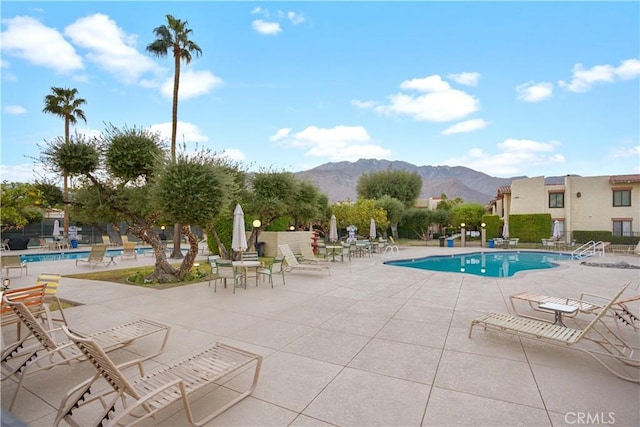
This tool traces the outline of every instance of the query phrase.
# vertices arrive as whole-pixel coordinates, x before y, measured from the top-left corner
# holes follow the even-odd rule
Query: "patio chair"
[[[594,304],[586,302],[581,299],[576,299],[544,295],[527,292],[522,292],[517,294],[514,294],[509,297],[514,314],[521,317],[526,317],[539,320],[546,320],[529,315],[518,311],[516,301],[525,301],[532,310],[549,314],[553,314],[548,310],[539,308],[540,304],[551,303],[561,304],[578,308],[573,314],[565,314],[566,317],[574,317],[579,313],[584,313],[593,314],[596,310],[601,308],[602,304]]]
[[[56,341],[55,333],[61,329],[45,329],[37,320],[34,315],[24,303],[4,293],[3,302],[10,307],[32,334],[17,344],[2,351],[2,380],[12,377],[18,378],[18,386],[9,407],[11,411],[21,390],[25,378],[43,370],[47,370],[59,365],[86,360],[86,356],[72,342],[66,341],[62,342]],[[169,326],[147,319],[140,319],[97,332],[87,336],[99,342],[106,352],[125,347],[140,339],[159,333],[165,333],[159,350],[143,359],[144,360],[157,356],[164,351],[170,330]],[[65,324],[61,328],[68,328]]]
[[[28,275],[28,269],[27,262],[21,260],[19,255],[8,255],[0,257],[1,268],[6,270],[6,275],[9,276],[9,270],[14,269],[18,269],[20,272],[20,276],[22,276],[22,270],[25,269],[25,275]]]
[[[123,244],[123,250],[121,254],[121,259],[130,258],[137,259],[136,244],[135,242],[127,242]]]
[[[38,285],[45,285],[45,290],[44,301],[48,310],[47,315],[49,319],[49,328],[52,328],[54,322],[58,322],[67,325],[67,320],[64,312],[62,303],[59,299],[57,293],[61,277],[61,274],[43,273],[37,276],[36,283]],[[52,312],[53,311],[58,311],[60,317],[54,318]],[[52,310],[52,305],[55,304],[56,310]]]
[[[77,267],[79,262],[87,263],[91,266],[95,267],[99,264],[105,264],[107,267],[113,260],[107,261],[106,262],[105,258],[107,247],[106,245],[93,245],[91,249],[90,253],[86,259],[82,258],[77,258],[75,263]]]
[[[209,287],[211,280],[214,280],[214,292],[217,292],[217,281],[220,280],[224,281],[224,287],[226,288],[228,279],[233,279],[233,291],[234,295],[236,287],[244,287],[246,290],[246,282],[244,282],[242,273],[239,268],[234,267],[232,261],[222,260],[215,260],[212,264],[212,271],[215,264],[215,272],[210,276]]]
[[[9,244],[10,240],[11,239],[3,239],[2,244],[2,246],[0,248],[2,250],[10,250]]]
[[[286,263],[285,270],[289,272],[299,270],[310,270],[323,272],[326,271],[330,274],[330,267],[328,263],[319,264],[313,263],[300,263],[295,256],[290,248],[288,244],[282,244],[277,246],[278,247],[283,256]]]
[[[56,242],[51,238],[39,238],[40,248],[42,249],[53,250],[58,248],[57,242]]]
[[[603,320],[629,285],[628,282],[607,302],[587,326],[581,329],[577,329],[534,319],[492,312],[485,314],[471,322],[469,333],[470,339],[474,326],[481,325],[485,330],[490,329],[514,334],[523,338],[536,339],[546,343],[557,345],[583,352],[592,357],[606,369],[613,374],[623,380],[640,383],[640,378],[631,376],[619,363],[629,366],[640,367],[640,361],[634,353],[638,348],[628,343],[611,329]],[[583,340],[597,345],[579,346]]]
[[[13,300],[23,302],[26,308],[32,312],[34,316],[43,319],[50,319],[47,315],[45,302],[46,284],[40,283],[36,285],[24,288],[9,289],[4,291],[4,295]],[[21,341],[21,333],[22,323],[19,318],[7,304],[2,300],[0,306],[1,326],[4,328],[9,325],[15,324],[17,329],[16,334],[16,340],[15,344],[19,345]],[[14,344],[3,343],[3,351],[14,346]]]
[[[283,284],[285,286],[285,281],[283,264],[284,260],[283,258],[276,257],[270,265],[266,266],[259,267],[256,271],[258,276],[264,276],[268,277],[269,282],[273,289],[273,274],[280,274],[282,278]]]
[[[324,263],[329,262],[325,259],[317,258],[314,253],[311,244],[304,242],[299,242],[299,246],[302,257],[302,262],[317,263]],[[326,246],[325,248],[325,254],[326,252]]]
[[[341,263],[342,261],[343,263],[346,257],[351,263],[352,245],[348,243],[342,243],[341,246],[342,246],[340,254]],[[354,249],[356,245],[353,245]]]
[[[109,246],[114,246],[114,244],[112,243],[109,235],[102,235],[102,241],[104,245]]]
[[[71,332],[65,326],[64,331],[80,350],[85,353],[97,371],[94,376],[70,390],[63,399],[58,410],[54,425],[58,426],[62,420],[72,425],[82,425],[87,423],[86,417],[93,417],[92,425],[128,425],[137,424],[154,417],[159,412],[178,402],[182,403],[186,419],[192,426],[202,426],[253,393],[257,385],[263,360],[263,356],[220,343],[151,374],[145,375],[142,363],[138,359],[117,366],[105,352],[100,344],[93,339],[81,337]],[[253,378],[250,386],[217,409],[206,407],[207,413],[199,420],[195,420],[191,406],[192,395],[197,395],[193,400],[203,396],[198,391],[208,386],[220,384],[220,380],[244,369],[254,364]],[[138,364],[141,378],[131,379],[121,370]],[[100,378],[106,379],[106,385]]]
[[[640,302],[640,295],[636,295],[617,301],[612,307],[612,312],[614,319],[618,322],[631,327],[636,331],[640,331],[640,314],[634,313],[629,306],[632,303],[636,303]],[[580,298],[582,301],[585,297],[594,298],[606,301],[606,297],[589,293],[582,293]]]

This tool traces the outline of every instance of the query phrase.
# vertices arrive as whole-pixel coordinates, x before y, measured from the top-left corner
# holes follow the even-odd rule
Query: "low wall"
[[[313,231],[274,232],[266,231],[261,233],[258,237],[258,242],[265,242],[265,257],[275,257],[279,255],[281,256],[278,251],[278,245],[283,244],[288,244],[291,249],[294,253],[300,253],[299,245],[301,243],[312,244]]]

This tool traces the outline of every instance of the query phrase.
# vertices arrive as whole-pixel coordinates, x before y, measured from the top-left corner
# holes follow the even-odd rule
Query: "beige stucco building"
[[[614,235],[640,235],[640,173],[632,175],[620,175],[585,177],[567,175],[566,177],[554,178],[537,177],[515,180],[508,187],[500,187],[491,206],[492,213],[504,217],[514,214],[548,213],[552,216],[551,232],[555,219],[559,222],[561,232],[567,242],[571,242],[573,230],[605,230],[612,231]]]

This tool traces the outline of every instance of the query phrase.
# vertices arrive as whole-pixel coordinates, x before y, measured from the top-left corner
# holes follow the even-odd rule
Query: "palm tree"
[[[178,97],[180,76],[181,62],[184,60],[187,65],[192,61],[192,54],[199,56],[202,52],[201,48],[194,42],[189,39],[192,31],[188,26],[188,22],[177,19],[170,14],[166,15],[168,25],[162,25],[152,30],[157,38],[145,48],[146,50],[155,56],[160,57],[166,57],[171,50],[174,58],[174,78],[172,112],[171,156],[172,162],[175,162],[176,152],[176,140],[178,116]],[[180,248],[180,225],[175,223],[173,240],[174,248],[171,258],[181,258],[182,254]]]
[[[70,131],[70,124],[75,125],[80,118],[86,123],[86,118],[84,112],[80,107],[86,104],[86,100],[82,98],[76,98],[78,91],[74,87],[73,89],[57,87],[51,87],[52,93],[44,98],[45,107],[41,110],[45,113],[56,115],[64,119],[65,123],[65,143],[69,143]],[[64,208],[63,231],[64,237],[68,237],[69,223],[69,203],[68,174],[63,170],[63,186]]]

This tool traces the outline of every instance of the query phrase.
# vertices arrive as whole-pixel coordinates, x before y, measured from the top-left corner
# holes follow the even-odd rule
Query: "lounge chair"
[[[104,245],[109,246],[113,246],[114,244],[112,243],[110,238],[109,235],[102,235],[102,241]]]
[[[182,402],[186,419],[192,426],[202,426],[253,393],[257,385],[263,360],[263,356],[220,343],[163,369],[145,376],[142,363],[136,360],[117,366],[94,339],[81,337],[71,333],[65,326],[64,331],[80,350],[85,353],[97,371],[96,375],[70,390],[62,400],[54,423],[56,427],[63,420],[72,425],[81,425],[87,423],[85,416],[93,417],[92,425],[130,425],[147,420],[174,403]],[[194,420],[190,399],[191,395],[207,386],[219,384],[220,380],[248,367],[255,364],[252,383],[246,390],[234,396],[232,400],[214,410],[210,406],[203,409],[210,411],[201,419]],[[139,379],[130,379],[120,369],[138,364],[141,375]],[[78,416],[79,420],[74,420],[73,416]],[[100,405],[91,403],[100,401]],[[195,399],[201,397],[200,393]]]
[[[266,266],[258,267],[256,271],[258,276],[264,276],[268,277],[270,283],[273,289],[273,275],[278,273],[282,276],[283,285],[285,284],[284,269],[283,265],[284,259],[282,258],[276,257],[270,265]]]
[[[326,271],[330,274],[330,267],[328,263],[321,264],[317,263],[300,263],[297,259],[288,245],[289,244],[278,245],[280,251],[284,257],[286,263],[285,270],[289,272],[299,270],[310,270],[323,272]]]
[[[606,362],[620,363],[633,367],[640,367],[640,361],[633,353],[639,349],[628,343],[611,329],[603,320],[629,285],[628,282],[602,307],[594,318],[582,329],[575,329],[543,321],[513,315],[490,312],[472,321],[469,332],[470,339],[474,327],[480,325],[487,329],[493,329],[498,331],[511,333],[525,338],[541,340],[546,343],[558,345],[583,352],[592,357],[611,373],[623,380],[640,383],[640,378],[631,376],[623,367]],[[592,345],[580,346],[581,340],[596,344],[596,348]]]
[[[578,308],[573,314],[564,314],[568,317],[573,317],[580,313],[584,313],[593,314],[596,310],[601,308],[602,304],[594,304],[586,302],[581,299],[575,299],[560,297],[550,296],[527,292],[523,292],[509,296],[510,300],[515,315],[540,320],[546,320],[540,318],[531,316],[527,314],[518,311],[516,301],[525,301],[532,310],[549,314],[553,314],[551,311],[539,308],[540,304],[551,303],[561,304]]]
[[[624,249],[613,249],[612,252],[616,253],[620,253],[626,255],[640,255],[640,240],[637,245],[635,247],[631,246],[628,247]]]
[[[49,250],[53,250],[58,249],[58,246],[56,241],[55,241],[51,238],[39,238],[40,248]]]
[[[56,341],[55,334],[60,328],[46,329],[38,322],[34,315],[24,303],[4,293],[3,302],[10,307],[31,333],[17,344],[3,350],[2,355],[2,380],[12,377],[18,378],[18,386],[9,407],[9,411],[13,408],[25,378],[43,370],[47,370],[62,364],[69,365],[73,362],[86,360],[86,355],[69,341],[61,342]],[[110,328],[87,336],[98,341],[105,351],[111,351],[125,347],[139,339],[160,333],[165,333],[159,351],[143,358],[145,360],[163,353],[170,330],[169,326],[147,319],[141,319]]]
[[[135,242],[127,242],[123,244],[123,250],[121,254],[121,259],[130,258],[137,259],[136,244]]]
[[[302,258],[301,262],[318,263],[324,263],[329,262],[325,259],[322,259],[315,256],[313,249],[310,243],[300,242],[299,245]],[[326,247],[325,250],[326,253]]]
[[[22,302],[28,310],[32,312],[35,317],[42,319],[51,319],[47,315],[45,301],[46,283],[40,283],[36,285],[24,288],[9,289],[4,291],[4,295],[13,300]],[[2,328],[15,324],[17,328],[16,337],[17,343],[21,341],[21,333],[22,323],[19,318],[7,304],[6,305],[3,299],[0,305],[1,324]],[[6,343],[3,343],[3,350],[12,346]]]
[[[630,303],[638,303],[640,300],[640,295],[636,295],[617,301],[612,307],[612,312],[614,319],[618,322],[631,327],[636,331],[640,331],[640,314],[634,313],[629,306]],[[606,297],[594,294],[586,293],[581,293],[581,300],[594,298],[606,301]]]
[[[87,263],[91,266],[95,267],[99,264],[103,264],[107,266],[113,262],[113,257],[108,261],[105,260],[105,258],[107,247],[106,245],[93,245],[91,249],[90,253],[86,259],[82,258],[77,258],[75,263],[77,266],[79,262]]]
[[[57,293],[61,277],[61,274],[45,273],[41,273],[36,280],[36,285],[45,285],[45,292],[44,301],[48,310],[47,315],[49,319],[49,328],[53,328],[53,322],[58,322],[67,325],[67,320],[64,312],[62,303],[59,299]],[[57,311],[61,317],[54,318],[52,312],[52,311]],[[52,305],[55,304],[56,310],[52,310]]]
[[[27,262],[21,260],[19,255],[8,255],[0,257],[0,261],[1,267],[6,270],[6,275],[9,276],[9,270],[14,269],[18,269],[20,272],[20,276],[22,276],[22,270],[25,269],[25,275],[28,275],[28,269]]]
[[[10,246],[9,245],[10,239],[3,239],[2,244],[2,246],[0,248],[2,250],[10,250]]]

